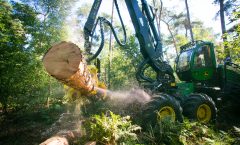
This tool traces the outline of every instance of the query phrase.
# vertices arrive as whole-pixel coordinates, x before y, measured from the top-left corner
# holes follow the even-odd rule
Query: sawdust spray
[[[106,102],[112,106],[112,107],[116,107],[118,109],[127,109],[125,108],[131,105],[138,104],[142,105],[151,100],[151,96],[146,92],[142,89],[138,88],[134,88],[130,90],[118,90],[114,91],[102,89],[100,88],[96,88],[100,93],[101,94],[105,94],[106,98]]]

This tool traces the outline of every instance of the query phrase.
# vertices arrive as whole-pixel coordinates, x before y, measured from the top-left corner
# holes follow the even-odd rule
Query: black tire
[[[165,94],[158,94],[152,98],[152,100],[145,104],[143,109],[142,114],[143,120],[142,125],[144,128],[150,125],[153,127],[155,126],[158,120],[158,114],[157,112],[161,110],[164,107],[169,107],[173,109],[175,114],[175,121],[183,122],[182,109],[179,102],[173,97],[169,95]]]
[[[190,94],[187,99],[184,100],[183,105],[183,115],[190,119],[191,120],[195,120],[204,123],[214,122],[216,120],[217,114],[217,109],[215,104],[211,97],[205,94]],[[203,113],[199,113],[202,112],[203,110]],[[211,112],[211,113],[209,112],[210,110]],[[208,117],[209,115],[210,117],[210,118]]]

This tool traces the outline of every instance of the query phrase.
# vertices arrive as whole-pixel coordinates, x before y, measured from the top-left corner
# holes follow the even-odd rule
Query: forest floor
[[[36,145],[55,135],[60,132],[71,130],[79,130],[81,126],[75,126],[80,124],[82,118],[80,114],[76,114],[76,112],[70,110],[65,106],[58,105],[54,105],[49,108],[41,108],[34,110],[30,110],[25,112],[21,112],[11,113],[6,116],[1,115],[0,122],[0,144],[3,145]],[[214,126],[219,130],[223,130],[226,132],[232,132],[233,126],[240,127],[240,120],[231,120],[232,114],[226,113],[229,115],[221,115],[219,119]],[[237,115],[236,118],[240,118]]]
[[[41,143],[43,141],[48,138],[42,134],[44,132],[49,128],[59,119],[60,115],[66,111],[64,107],[57,105],[56,106],[48,108],[39,108],[35,110],[21,111],[10,113],[6,115],[1,115],[0,122],[0,144],[3,145],[32,145]]]

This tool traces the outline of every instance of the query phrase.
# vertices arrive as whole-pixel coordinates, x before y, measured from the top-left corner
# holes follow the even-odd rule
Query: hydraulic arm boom
[[[147,82],[156,87],[163,88],[168,87],[170,83],[175,82],[174,76],[173,75],[173,71],[170,65],[163,60],[162,49],[162,45],[160,37],[156,29],[154,22],[154,14],[151,7],[147,4],[146,0],[141,0],[142,10],[140,8],[138,4],[137,0],[125,0],[136,34],[138,40],[140,45],[140,50],[144,58],[144,59],[140,64],[137,73],[137,77],[138,81],[143,82]],[[124,33],[124,43],[121,43],[116,34],[113,27],[109,21],[102,17],[96,18],[99,8],[101,4],[102,0],[95,0],[91,10],[84,28],[85,40],[85,47],[87,51],[90,51],[91,44],[89,38],[94,33],[96,25],[100,23],[102,42],[97,52],[89,60],[96,58],[101,51],[103,47],[104,36],[102,28],[102,24],[105,23],[110,26],[111,30],[112,30],[116,40],[121,46],[124,46],[126,39],[126,34],[125,30],[119,10],[117,0],[114,0],[115,5],[122,25]],[[150,66],[157,74],[157,78],[153,79],[144,75],[144,70]]]

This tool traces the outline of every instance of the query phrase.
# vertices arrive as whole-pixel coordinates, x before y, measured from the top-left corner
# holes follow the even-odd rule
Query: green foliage
[[[160,122],[154,127],[149,129],[141,135],[140,142],[142,142],[145,144],[151,144],[156,145],[160,144],[179,145],[193,145],[197,144],[212,145],[225,145],[232,144],[234,143],[236,139],[229,133],[220,130],[220,131],[214,129],[213,126],[209,125],[202,124],[198,122],[190,122],[187,120],[184,121],[184,123],[172,122],[169,120],[165,120],[161,122]]]
[[[223,43],[220,43],[215,46],[216,54],[217,59],[218,63],[222,63],[223,61],[226,57],[224,50],[224,48],[222,44]]]
[[[90,140],[93,140],[100,144],[113,144],[111,145],[122,143],[130,144],[137,140],[137,134],[136,136],[135,132],[141,129],[138,125],[133,125],[130,120],[130,116],[122,117],[113,113],[110,110],[109,115],[103,115],[105,114],[99,115],[95,115],[90,119],[92,120],[88,122],[86,126],[87,132],[90,132]]]
[[[25,81],[29,80],[28,75],[28,73],[25,67],[29,68],[28,65],[30,58],[28,55],[28,53],[24,51],[25,37],[25,32],[23,28],[24,27],[19,19],[15,19],[14,17],[13,10],[10,4],[6,1],[1,1],[0,4],[1,11],[0,12],[0,26],[2,38],[0,41],[1,54],[0,55],[0,64],[1,70],[0,74],[1,78],[0,82],[1,94],[0,101],[3,107],[4,112],[6,112],[8,101],[9,98],[13,98],[21,94],[26,91],[26,87],[24,87]]]
[[[234,28],[232,33],[227,34],[224,36],[222,36],[227,38],[227,41],[224,42],[224,46],[226,47],[228,52],[230,52],[230,55],[233,61],[236,63],[240,64],[240,59],[239,55],[240,49],[240,25],[236,25],[236,27]],[[240,17],[240,8],[238,8],[238,11],[233,14],[235,19],[239,19]]]
[[[122,87],[125,88],[133,84],[131,83],[134,82],[135,78],[135,70],[133,64],[132,66],[131,58],[127,58],[122,52],[123,51],[115,50],[114,53],[114,55],[112,59],[111,70],[110,74],[111,80],[111,88],[114,89],[118,89]]]
[[[43,68],[41,60],[44,52],[49,48],[51,44],[60,41],[61,37],[63,21],[67,15],[67,10],[62,8],[69,8],[68,1],[59,2],[61,1],[36,1],[26,0],[21,3],[13,1],[9,2],[5,0],[0,2],[0,37],[1,35],[0,44],[1,53],[0,56],[0,66],[1,70],[0,75],[1,75],[0,80],[1,81],[0,88],[1,88],[0,105],[4,112],[17,110],[25,108],[38,107],[45,104],[50,97],[50,103],[59,102],[59,101],[63,95],[63,91],[58,89],[62,87],[58,82],[49,77]],[[49,6],[51,2],[51,11]],[[34,5],[37,3],[42,5]],[[32,105],[37,104],[39,105]]]
[[[179,34],[175,36],[176,38],[178,47],[179,47],[189,42],[188,39],[183,35]]]
[[[174,46],[177,51],[180,52],[179,47],[189,42],[188,36],[190,28],[189,24],[188,23],[186,14],[182,13],[177,13],[172,10],[171,11],[164,9],[163,8],[163,13],[162,20],[168,27],[170,33],[171,30],[171,35],[167,35],[167,36],[162,35],[162,38],[164,43],[164,47],[170,47],[170,48]],[[213,34],[213,30],[214,29],[205,27],[202,21],[195,19],[196,20],[192,20],[191,24],[193,31],[194,39],[197,40],[201,40],[215,42],[216,37]],[[168,51],[167,49],[167,55],[172,54],[170,55],[175,55],[169,58],[174,59],[176,56],[177,55],[172,52],[173,49],[169,49]]]
[[[217,145],[224,145],[233,144],[234,142],[234,138],[232,137],[227,133],[223,131],[217,131],[213,129],[213,127],[198,123],[199,122],[190,122],[186,120],[185,121],[182,128],[181,133],[179,137],[179,140],[185,145],[205,144],[208,145],[212,144]]]
[[[207,28],[202,25],[201,25],[194,27],[193,30],[194,35],[195,39],[195,40],[199,40],[210,41],[214,43],[216,39],[214,35],[213,29],[211,28]]]
[[[32,8],[34,12],[27,12],[29,13],[23,16],[25,17],[32,14],[33,13],[37,14],[38,19],[35,21],[34,25],[31,25],[33,29],[32,30],[30,35],[31,39],[27,40],[29,41],[29,48],[39,55],[43,55],[51,45],[62,40],[62,38],[66,36],[66,32],[64,28],[66,19],[69,15],[69,10],[70,12],[71,8],[76,0],[64,0],[60,1],[56,0],[21,0],[22,2]]]
[[[145,144],[150,144],[154,145],[165,144],[174,145],[181,144],[181,142],[179,140],[179,136],[181,132],[182,125],[180,123],[171,121],[171,119],[165,119],[160,122],[157,123],[154,127],[150,127],[147,131],[148,132],[144,132],[142,136],[143,139]]]
[[[238,8],[240,4],[238,0],[238,3],[237,0],[227,0],[223,1],[224,6],[223,9],[226,14],[227,16],[228,14],[228,16],[232,14],[232,12],[233,12]],[[221,0],[214,0],[215,5],[216,4],[219,4]],[[216,14],[219,15],[219,12]]]
[[[105,77],[104,73],[110,73],[109,77],[110,77],[110,79],[111,89],[115,89],[126,88],[133,85],[137,84],[136,80],[135,75],[137,68],[138,63],[140,63],[142,59],[138,45],[134,36],[132,35],[127,39],[129,40],[126,47],[122,48],[118,45],[114,45],[113,51],[112,54],[111,65],[109,62],[109,53],[108,48],[105,48],[102,53],[101,56],[101,60],[102,65],[101,68],[110,68],[110,72],[106,69],[102,70],[101,79],[104,80],[105,78],[103,77]],[[106,46],[108,47],[108,45],[104,45]]]

